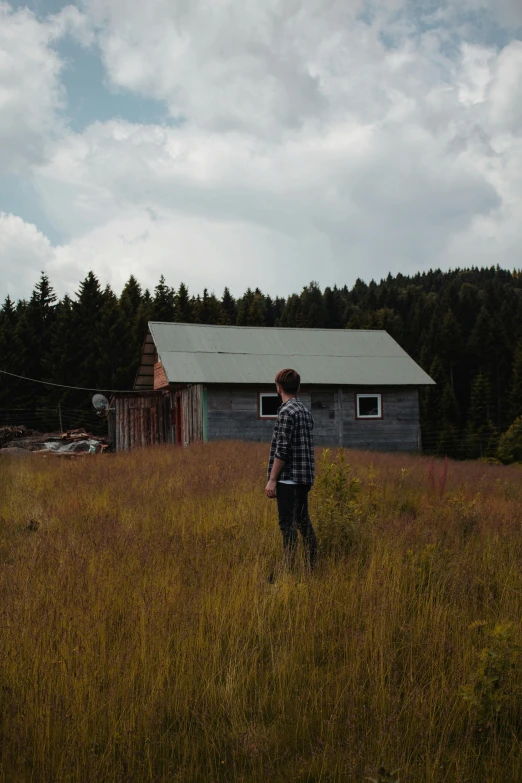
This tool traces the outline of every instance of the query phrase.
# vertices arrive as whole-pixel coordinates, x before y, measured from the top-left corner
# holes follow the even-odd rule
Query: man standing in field
[[[294,369],[284,369],[277,373],[275,380],[277,390],[282,399],[273,433],[268,468],[268,481],[265,491],[268,497],[277,499],[279,525],[282,533],[284,553],[290,564],[294,563],[299,530],[302,536],[307,562],[311,570],[315,567],[317,555],[317,544],[316,537],[308,512],[308,494],[314,482],[315,473],[313,439],[313,417],[297,396],[300,388],[300,376]]]

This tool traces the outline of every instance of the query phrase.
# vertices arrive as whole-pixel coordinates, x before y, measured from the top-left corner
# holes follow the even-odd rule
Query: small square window
[[[259,418],[276,418],[278,409],[281,404],[281,397],[276,393],[259,393]]]
[[[382,409],[381,394],[357,394],[356,406],[356,418],[368,419],[373,418],[379,419],[382,418]]]

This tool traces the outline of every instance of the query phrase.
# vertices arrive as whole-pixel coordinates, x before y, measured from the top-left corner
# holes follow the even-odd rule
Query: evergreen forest
[[[438,384],[421,391],[421,419],[424,451],[456,458],[486,458],[495,455],[499,437],[522,412],[522,272],[495,268],[446,271],[432,270],[411,276],[390,276],[379,282],[357,280],[352,287],[321,288],[314,282],[286,298],[272,297],[255,288],[236,299],[226,287],[220,297],[206,290],[194,296],[182,282],[177,288],[170,287],[162,276],[152,293],[131,276],[119,296],[108,286],[103,288],[94,273],[89,272],[74,295],[58,298],[47,275],[42,273],[29,299],[15,302],[8,295],[0,311],[0,369],[17,375],[68,386],[85,387],[85,391],[39,384],[0,373],[0,424],[23,424],[34,429],[53,429],[85,426],[99,432],[105,424],[92,412],[90,388],[106,390],[132,389],[148,320],[248,326],[273,326],[386,330]]]

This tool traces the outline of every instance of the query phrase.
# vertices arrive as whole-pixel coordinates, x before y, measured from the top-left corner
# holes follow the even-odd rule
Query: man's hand
[[[265,492],[268,498],[275,498],[276,496],[276,489],[277,483],[275,479],[269,479],[265,489]]]

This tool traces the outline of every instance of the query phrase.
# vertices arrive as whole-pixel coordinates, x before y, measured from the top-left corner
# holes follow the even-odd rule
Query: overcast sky
[[[498,264],[507,268],[522,268],[522,3],[518,0],[179,0],[90,0],[70,6],[59,0],[31,0],[0,4],[0,296],[28,297],[42,269],[48,273],[58,293],[73,292],[90,269],[119,292],[131,273],[152,289],[161,274],[176,288],[183,279],[196,294],[206,286],[220,295],[226,284],[238,295],[251,285],[273,295],[287,295],[314,279],[324,286],[432,268]]]

